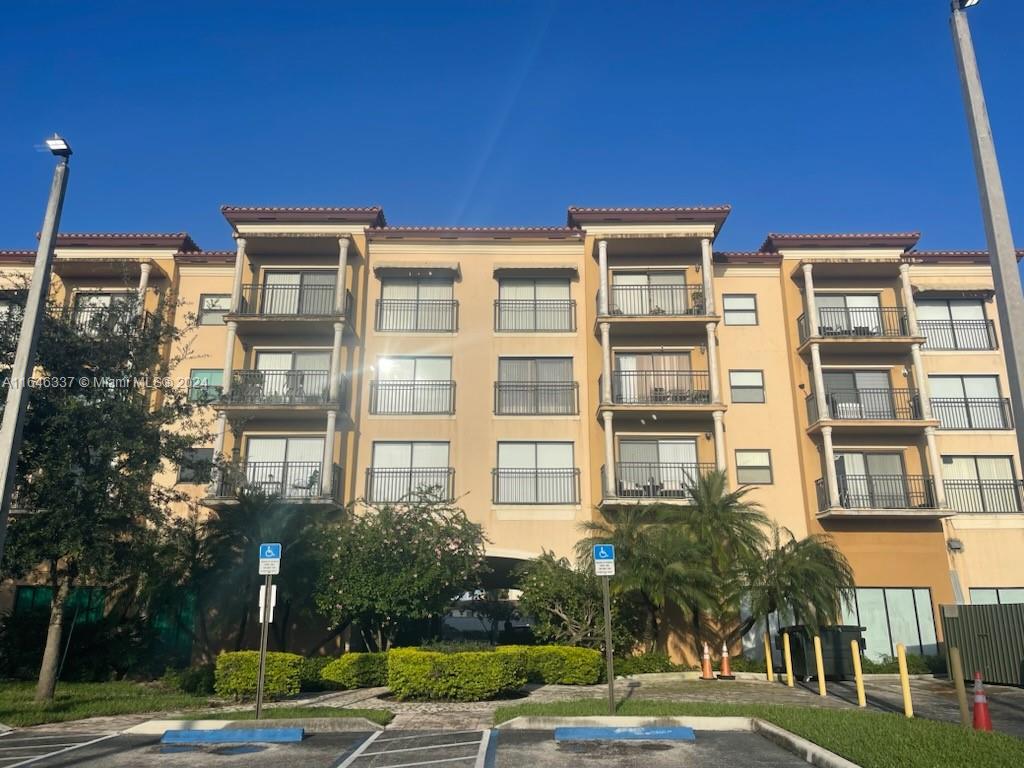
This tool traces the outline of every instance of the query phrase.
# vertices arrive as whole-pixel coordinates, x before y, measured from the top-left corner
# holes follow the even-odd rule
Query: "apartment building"
[[[988,254],[917,250],[917,233],[825,235],[770,234],[756,251],[727,253],[713,248],[730,208],[569,208],[566,227],[391,227],[380,208],[226,208],[222,209],[236,242],[235,251],[203,251],[186,235],[62,235],[58,241],[54,289],[68,311],[85,318],[94,307],[112,307],[127,290],[141,293],[148,311],[174,306],[174,322],[188,333],[188,351],[175,372],[208,407],[214,440],[196,455],[230,457],[247,482],[308,506],[394,501],[425,485],[455,499],[485,530],[498,583],[517,564],[546,550],[571,555],[581,521],[654,500],[685,504],[692,478],[714,468],[726,470],[731,486],[747,485],[769,515],[799,537],[826,531],[833,536],[856,570],[856,600],[847,619],[866,627],[869,654],[890,654],[896,641],[927,654],[942,640],[936,611],[939,603],[1024,601],[1024,497]],[[239,487],[232,476],[197,476],[169,467],[161,482],[180,484],[211,510],[234,504]],[[7,287],[31,270],[32,252],[4,251],[0,263]]]

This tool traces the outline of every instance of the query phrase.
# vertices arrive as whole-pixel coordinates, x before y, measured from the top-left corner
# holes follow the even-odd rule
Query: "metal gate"
[[[981,672],[984,680],[991,683],[1024,686],[1024,604],[1005,604],[1001,605],[941,605],[941,617],[945,646],[959,648],[963,664],[963,673],[970,679],[977,670]]]

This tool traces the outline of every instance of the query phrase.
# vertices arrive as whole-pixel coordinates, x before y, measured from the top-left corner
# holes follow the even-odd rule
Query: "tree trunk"
[[[63,629],[63,609],[70,591],[69,579],[55,577],[55,587],[53,595],[44,652],[39,674],[35,696],[35,702],[47,702],[53,700],[57,681],[58,667],[60,660]]]

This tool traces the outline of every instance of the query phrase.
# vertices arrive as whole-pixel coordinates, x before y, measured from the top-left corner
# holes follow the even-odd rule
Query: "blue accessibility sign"
[[[593,547],[593,559],[596,561],[615,561],[615,549],[614,545],[608,544],[595,544]]]
[[[264,560],[280,560],[282,545],[279,543],[262,543],[259,548],[259,559]]]

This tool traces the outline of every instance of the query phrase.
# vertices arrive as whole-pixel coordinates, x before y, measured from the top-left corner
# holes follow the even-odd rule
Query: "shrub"
[[[169,669],[164,673],[163,682],[167,685],[187,694],[198,695],[212,695],[214,691],[214,664],[207,663],[194,665],[180,670]]]
[[[397,649],[389,652],[387,662],[387,681],[392,693],[397,699],[422,699],[468,701],[491,699],[518,689],[527,682],[524,656],[520,653],[468,652],[445,654],[414,649]]]
[[[741,655],[731,657],[730,661],[732,672],[743,672],[766,673],[766,664],[764,659],[756,659]]]
[[[945,670],[944,660],[940,657],[930,656],[922,656],[914,654],[906,654],[908,674],[927,674]],[[862,657],[862,671],[866,674],[895,674],[899,672],[898,661],[894,656],[883,656],[880,660],[874,661],[866,657]]]
[[[333,660],[322,669],[321,674],[323,680],[328,681],[341,689],[349,689],[384,686],[388,684],[388,653],[363,653],[351,652]]]
[[[602,676],[602,656],[600,652],[593,649],[568,646],[546,645],[548,646],[499,646],[496,650],[500,653],[519,653],[523,658],[528,681],[536,683],[572,685],[589,685],[598,683]]]
[[[259,662],[259,653],[255,651],[222,652],[217,658],[215,672],[215,692],[220,696],[231,696],[235,699],[256,694]],[[271,652],[267,654],[264,693],[267,697],[277,697],[297,694],[301,687],[301,668],[304,660],[301,656],[289,653]]]
[[[485,641],[465,640],[433,640],[424,643],[419,646],[421,650],[442,653],[451,653],[473,651],[486,652],[495,650],[495,646]]]
[[[316,656],[303,658],[300,668],[300,690],[304,692],[317,692],[335,688],[337,687],[322,677],[322,671],[333,660],[328,656]]]
[[[681,667],[672,662],[666,653],[649,652],[614,660],[614,670],[616,675],[630,675],[650,673],[659,673],[679,671]]]

